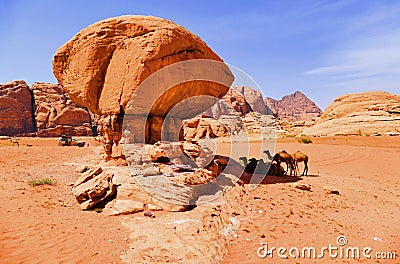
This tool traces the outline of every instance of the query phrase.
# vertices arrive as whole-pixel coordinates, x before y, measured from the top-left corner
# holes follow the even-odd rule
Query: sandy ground
[[[73,183],[77,176],[73,174],[74,167],[67,163],[81,161],[97,155],[99,149],[91,146],[82,148],[74,147],[58,147],[56,139],[22,139],[19,147],[10,145],[7,141],[0,142],[0,257],[0,263],[119,263],[121,254],[129,246],[126,242],[127,233],[120,223],[120,219],[112,217],[106,217],[93,211],[81,212],[72,194],[69,184]],[[27,185],[30,179],[50,178],[56,180],[56,185],[50,186],[46,185],[34,187]],[[33,145],[28,148],[27,144]]]
[[[267,177],[259,187],[252,191],[248,191],[243,205],[246,213],[235,216],[242,222],[237,236],[232,238],[229,254],[222,263],[400,263],[400,173],[400,137],[335,137],[331,138],[314,138],[312,144],[301,144],[290,138],[278,141],[277,149],[285,149],[290,152],[301,150],[310,156],[309,175],[300,179],[289,177]],[[93,211],[81,212],[70,190],[76,176],[72,172],[76,163],[97,159],[99,150],[94,141],[89,140],[89,147],[56,147],[56,139],[22,139],[19,147],[11,145],[8,141],[0,141],[0,263],[121,263],[120,257],[130,247],[129,232],[120,222],[128,216],[107,217]],[[337,246],[336,238],[341,235],[346,236],[348,243],[345,247],[373,247],[372,257],[378,251],[397,251],[397,260],[352,260],[326,257],[319,259],[281,259],[274,253],[272,261],[269,257],[262,259],[256,255],[261,243],[268,243],[269,248],[314,247],[318,250],[330,244]],[[27,181],[40,178],[51,178],[56,181],[56,185],[31,187]],[[294,185],[298,183],[311,185],[311,191],[297,190]],[[222,154],[228,151],[227,144],[217,150]],[[330,194],[326,189],[338,190],[340,195]],[[144,217],[138,214],[128,217]]]
[[[284,149],[290,152],[301,150],[309,155],[309,175],[294,183],[275,183],[267,179],[268,184],[264,184],[252,191],[248,192],[246,204],[248,214],[239,217],[242,226],[238,232],[238,238],[231,239],[231,248],[228,256],[223,263],[400,263],[400,160],[400,137],[335,137],[333,138],[316,138],[308,145],[297,143],[295,139],[282,139],[277,145],[278,150]],[[369,254],[374,258],[377,251],[397,251],[397,260],[366,259],[361,256],[358,260],[337,257],[332,259],[326,251],[323,258],[290,258],[288,250],[284,254],[290,259],[281,259],[276,252],[264,259],[257,256],[257,249],[261,247],[260,243],[267,243],[269,249],[283,247],[289,249],[296,246],[300,251],[305,247],[314,247],[319,255],[322,247],[335,246],[344,250],[349,247],[370,247],[374,250]],[[311,192],[294,188],[294,184],[310,184]],[[348,242],[345,246],[340,247],[337,243],[338,236],[345,236]],[[329,194],[327,189],[339,191],[339,195]],[[335,250],[331,253],[335,257]],[[294,248],[293,255],[297,254]]]

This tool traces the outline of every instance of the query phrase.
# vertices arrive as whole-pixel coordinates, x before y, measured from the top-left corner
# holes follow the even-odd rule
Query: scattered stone
[[[311,191],[311,186],[307,184],[296,184],[294,187],[301,190],[307,191]]]
[[[340,193],[339,191],[331,187],[324,186],[323,188],[326,192],[327,191],[328,194],[332,194],[339,195]]]
[[[87,181],[76,186],[71,189],[82,210],[89,210],[98,203],[110,197],[115,193],[116,189],[112,182],[113,175],[112,173],[104,172],[94,177]]]
[[[147,204],[147,210],[152,211],[162,211],[163,209],[162,207],[152,204],[148,203],[150,204]]]
[[[103,214],[107,216],[113,216],[120,215],[121,213],[120,211],[114,208],[104,208],[102,211]]]
[[[151,212],[144,212],[144,216],[152,218],[155,218],[155,215]]]
[[[143,176],[151,176],[160,175],[160,173],[161,173],[159,168],[155,166],[148,166],[147,168],[143,169],[141,173],[142,173]]]
[[[95,167],[83,172],[83,174],[75,181],[74,186],[75,187],[86,182],[90,180],[104,171],[102,169],[101,167]]]
[[[89,170],[90,168],[90,166],[85,164],[83,165],[82,165],[78,167],[73,171],[76,173],[83,173]]]
[[[135,213],[139,212],[144,211],[144,204],[141,202],[130,200],[116,200],[115,204],[114,204],[113,208],[120,212],[122,214],[128,214]]]

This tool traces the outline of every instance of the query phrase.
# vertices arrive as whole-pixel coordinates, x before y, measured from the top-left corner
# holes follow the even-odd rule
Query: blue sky
[[[208,45],[228,63],[237,67],[249,74],[259,85],[265,96],[279,98],[296,90],[302,91],[324,109],[336,97],[342,94],[372,90],[382,90],[400,94],[400,1],[349,0],[343,1],[317,1],[307,0],[277,1],[184,1],[84,0],[55,1],[51,0],[0,0],[0,16],[2,20],[0,27],[0,84],[20,78],[31,84],[36,81],[56,82],[52,73],[51,62],[56,49],[67,41],[81,29],[99,20],[114,16],[130,14],[151,15],[166,18],[185,27],[202,38]]]

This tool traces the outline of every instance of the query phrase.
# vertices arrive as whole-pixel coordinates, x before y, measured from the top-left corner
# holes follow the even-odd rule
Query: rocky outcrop
[[[335,99],[333,103],[328,106],[314,126],[306,129],[302,132],[308,135],[361,135],[384,134],[396,134],[400,133],[400,96],[380,91],[367,92],[354,94],[346,94]]]
[[[17,134],[28,133],[35,131],[34,123],[32,115],[32,96],[28,85],[23,80],[18,80],[3,84],[0,84],[0,135],[7,135],[12,136]]]
[[[48,83],[36,82],[31,87],[35,103],[35,109],[34,111],[37,129],[37,135],[44,137],[54,137],[62,135],[60,134],[65,134],[73,136],[85,136],[92,135],[92,131],[90,123],[90,116],[87,110],[81,106],[71,101],[64,91],[57,85]]]
[[[91,119],[87,110],[81,106],[71,101],[66,93],[56,84],[37,82],[30,87],[23,81],[14,81],[6,84],[0,84],[0,115],[2,121],[0,125],[0,134],[5,135],[36,135],[42,137],[57,137],[63,134],[74,136],[85,136],[92,135]]]
[[[247,86],[236,86],[229,89],[229,90],[222,99],[215,103],[211,108],[204,112],[204,115],[218,119],[221,115],[234,116],[243,116],[251,112],[257,112],[261,114],[268,114],[268,109],[263,99],[261,92],[255,89],[253,89]]]
[[[228,92],[209,109],[204,112],[203,115],[217,119],[222,115],[235,116],[243,116],[248,113],[253,111],[250,105],[246,100],[244,96],[234,89],[230,88]]]
[[[234,89],[242,95],[246,101],[251,107],[254,112],[257,112],[264,115],[268,114],[266,105],[264,101],[263,96],[259,90],[246,86],[236,86],[232,88]]]
[[[185,141],[191,139],[197,141],[201,138],[208,137],[212,138],[221,137],[225,137],[231,135],[235,135],[242,131],[249,134],[261,134],[262,126],[266,124],[270,126],[274,118],[270,115],[267,115],[268,111],[268,107],[265,104],[261,92],[246,86],[237,86],[230,89],[223,98],[218,101],[209,109],[202,114],[202,117],[196,117],[189,120],[185,120],[183,124]]]
[[[215,119],[209,118],[196,118],[198,117],[192,119],[183,121],[183,125],[184,135],[184,139],[198,141],[203,138],[212,138],[228,136],[229,135],[229,131],[228,127],[219,121]]]
[[[275,119],[273,116],[269,115],[263,115],[257,112],[252,112],[243,117],[242,121],[247,132],[247,134],[260,134],[274,136],[275,124]]]
[[[168,114],[174,120],[180,120],[193,117],[210,107],[214,103],[192,100],[188,106],[170,113],[171,109],[185,100],[200,95],[207,95],[212,97],[221,98],[227,91],[233,80],[233,76],[227,67],[222,63],[215,67],[206,67],[200,62],[194,69],[175,71],[176,75],[170,79],[171,72],[159,75],[149,81],[155,81],[158,85],[151,85],[141,90],[137,90],[147,77],[161,69],[174,63],[196,59],[206,59],[220,62],[222,61],[201,39],[182,27],[164,19],[144,16],[121,16],[100,21],[82,30],[69,41],[57,50],[53,60],[53,70],[57,79],[72,100],[86,107],[93,113],[108,116],[103,123],[103,131],[107,144],[111,145],[119,141],[121,135],[122,117],[125,113],[131,115],[132,126],[138,125],[140,129],[128,128],[142,132],[135,134],[137,141],[141,140],[153,143],[161,139],[161,125]],[[212,79],[216,78],[219,82],[196,81],[185,81],[178,83],[174,83],[178,79],[182,80],[199,75]],[[171,125],[173,131],[167,134],[173,134],[180,130]],[[129,102],[135,93],[134,102],[127,108]],[[105,152],[110,153],[110,146]],[[148,129],[143,128],[148,125]]]
[[[302,121],[307,122],[311,122],[317,117],[321,114],[322,110],[313,102],[302,93],[297,91],[292,94],[285,96],[280,100],[276,100],[268,97],[265,100],[268,106],[269,106],[276,117],[284,121],[291,122]]]

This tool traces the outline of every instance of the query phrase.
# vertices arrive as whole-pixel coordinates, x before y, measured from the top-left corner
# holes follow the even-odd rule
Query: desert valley
[[[53,60],[53,72],[59,84],[36,82],[30,86],[22,79],[0,84],[0,212],[0,263],[400,263],[400,177],[400,95],[378,90],[345,94],[338,97],[323,110],[299,90],[280,99],[267,97],[255,87],[232,85],[235,76],[218,55],[198,37],[186,29],[168,20],[143,16],[121,16],[100,21],[83,29],[57,50]],[[311,255],[301,255],[304,248],[316,248],[315,255],[307,251]],[[323,247],[336,247],[334,254]],[[201,61],[195,65],[178,63]],[[295,156],[296,151],[302,151],[303,157]],[[355,246],[362,252],[357,256]],[[371,248],[365,255],[364,248]]]

